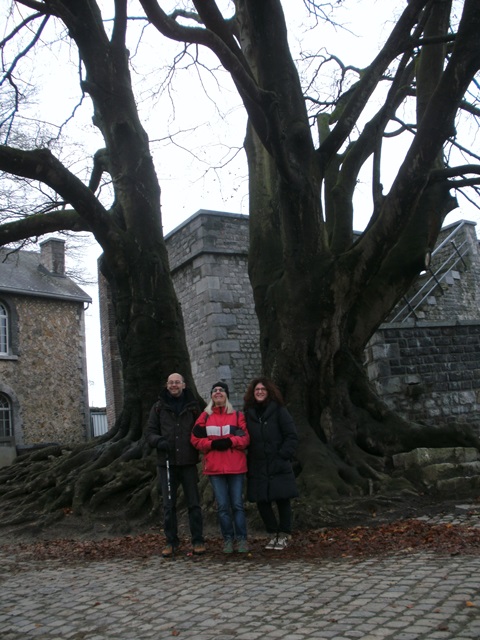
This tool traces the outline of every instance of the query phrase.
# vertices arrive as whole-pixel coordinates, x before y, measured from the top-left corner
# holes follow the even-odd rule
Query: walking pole
[[[172,496],[171,493],[171,484],[170,467],[169,456],[167,452],[166,454],[166,468],[167,488],[167,497],[169,502],[171,503]]]
[[[171,481],[170,466],[169,455],[167,451],[165,455],[166,457],[166,469],[167,491],[167,499],[169,503],[169,507],[172,508],[172,500]],[[172,559],[174,559],[175,553],[175,547],[172,543]]]

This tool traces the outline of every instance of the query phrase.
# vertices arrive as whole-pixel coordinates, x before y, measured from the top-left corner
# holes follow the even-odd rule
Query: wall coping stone
[[[451,320],[439,321],[429,321],[410,319],[408,319],[403,322],[387,323],[383,323],[380,325],[378,330],[389,329],[397,329],[417,327],[421,328],[434,327],[459,326],[478,326],[479,322],[478,320],[472,319],[462,320],[462,319],[450,321]]]

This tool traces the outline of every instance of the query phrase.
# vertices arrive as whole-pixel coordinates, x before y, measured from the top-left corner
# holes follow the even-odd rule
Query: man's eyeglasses
[[[175,386],[182,385],[183,383],[183,381],[168,381],[167,384],[169,386]]]

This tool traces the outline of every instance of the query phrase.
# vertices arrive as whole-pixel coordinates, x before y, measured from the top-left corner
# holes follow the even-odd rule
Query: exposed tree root
[[[161,522],[161,503],[156,480],[156,455],[142,440],[132,441],[117,432],[111,439],[103,437],[77,447],[50,447],[22,455],[11,466],[0,469],[0,530],[23,529],[32,532],[62,526],[76,518],[87,531],[95,530],[99,523],[105,523],[105,531],[128,532],[132,527]],[[309,425],[299,423],[300,440],[295,465],[300,498],[296,503],[296,515],[299,526],[322,526],[322,522],[347,507],[352,518],[388,510],[398,501],[417,499],[424,489],[413,485],[414,480],[393,472],[391,453],[423,446],[475,446],[479,443],[468,429],[435,429],[421,425],[408,425],[390,412],[376,412],[374,417],[364,409],[356,407],[357,429],[336,429],[337,437],[333,443],[323,442]],[[206,520],[216,527],[216,516],[212,491],[207,478],[203,477],[199,484]],[[260,526],[254,506],[247,505],[249,518]],[[183,493],[179,493],[179,510],[184,508]]]
[[[41,513],[50,521],[55,520],[54,513],[72,512],[78,514],[95,512],[103,505],[111,503],[121,494],[125,511],[134,514],[152,511],[151,497],[155,476],[155,461],[149,450],[125,439],[112,442],[105,441],[95,444],[82,445],[74,449],[46,448],[19,457],[15,463],[2,469],[0,475],[0,507],[2,514],[0,526],[8,526],[35,521]]]

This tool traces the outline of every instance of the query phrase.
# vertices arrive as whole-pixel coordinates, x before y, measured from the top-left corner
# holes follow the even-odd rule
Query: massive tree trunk
[[[434,3],[425,11],[421,2],[411,3],[378,58],[368,69],[332,133],[323,121],[319,148],[315,151],[308,132],[308,119],[301,88],[288,52],[284,19],[276,2],[257,3],[248,0],[237,2],[242,46],[259,87],[277,97],[275,112],[268,122],[268,134],[251,118],[245,146],[249,163],[251,239],[250,274],[261,333],[261,346],[264,369],[283,388],[303,437],[299,454],[304,470],[303,481],[312,488],[326,485],[321,477],[325,446],[340,457],[336,462],[340,478],[327,465],[326,474],[330,492],[348,493],[369,488],[368,478],[383,481],[387,455],[419,446],[437,446],[444,436],[438,431],[406,423],[385,407],[369,385],[362,364],[363,351],[369,339],[424,266],[426,255],[432,250],[446,214],[456,205],[445,181],[433,184],[429,177],[434,170],[444,168],[441,146],[452,130],[458,102],[479,63],[478,45],[467,54],[458,36],[455,57],[464,77],[457,77],[455,86],[449,86],[452,74],[444,70],[445,43],[451,7],[449,2]],[[374,209],[369,227],[356,242],[352,232],[353,192],[360,165],[378,149],[385,125],[404,95],[406,81],[413,78],[412,60],[405,54],[399,65],[385,107],[341,154],[342,127],[348,128],[388,59],[403,52],[406,35],[419,23],[427,25],[416,34],[440,43],[423,49],[417,64],[417,137],[387,197],[374,187]],[[472,3],[466,2],[460,34],[475,40],[469,20],[479,21]],[[446,440],[452,444],[476,443],[473,435],[452,432]],[[459,93],[447,99],[446,90]],[[437,110],[440,101],[444,108],[439,117]]]
[[[91,231],[103,250],[101,266],[111,290],[123,372],[124,405],[115,425],[106,436],[66,453],[60,448],[34,454],[33,458],[47,461],[47,468],[22,462],[2,472],[4,483],[2,489],[7,507],[2,516],[4,526],[10,521],[34,518],[39,509],[48,513],[71,508],[77,513],[98,507],[116,495],[122,495],[125,513],[150,509],[154,500],[155,461],[143,439],[143,430],[149,411],[170,373],[179,371],[195,393],[181,310],[173,286],[162,230],[159,185],[149,147],[149,141],[140,121],[132,89],[125,38],[127,24],[126,3],[116,3],[117,9],[111,39],[107,37],[99,10],[95,2],[79,3],[75,0],[55,3],[55,12],[63,21],[78,48],[86,73],[81,88],[91,96],[94,108],[94,122],[103,136],[106,148],[97,152],[90,186],[83,184],[47,150],[25,151],[4,146],[0,148],[0,168],[16,175],[38,180],[51,187],[73,210],[33,217],[2,226],[2,244],[31,236],[62,229]],[[114,198],[109,209],[93,194],[103,171],[111,176]]]

